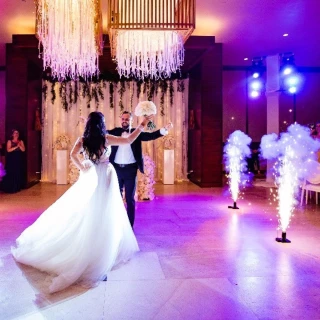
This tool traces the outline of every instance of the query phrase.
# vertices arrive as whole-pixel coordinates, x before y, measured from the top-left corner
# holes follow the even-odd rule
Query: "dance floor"
[[[156,200],[137,203],[135,231],[141,250],[129,263],[109,273],[107,282],[101,282],[98,287],[88,290],[77,285],[52,295],[48,294],[49,276],[35,269],[16,264],[10,253],[10,248],[20,233],[66,190],[67,186],[41,183],[19,193],[11,195],[0,193],[0,319],[53,319],[75,320],[122,319],[175,319],[234,319],[320,319],[320,208],[311,201],[308,205],[298,206],[286,236],[293,242],[287,244],[275,242],[275,238],[282,235],[277,230],[276,204],[270,202],[270,190],[262,186],[252,186],[245,191],[243,199],[238,201],[239,210],[227,209],[232,203],[227,188],[214,188],[202,189],[191,183],[168,185],[156,184]]]

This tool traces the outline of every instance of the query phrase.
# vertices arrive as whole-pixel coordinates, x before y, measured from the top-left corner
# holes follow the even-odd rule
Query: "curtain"
[[[125,110],[133,112],[133,128],[139,123],[139,119],[134,115],[134,110],[139,101],[148,100],[148,90],[146,83],[142,83],[138,97],[139,88],[135,81],[128,81],[123,84],[107,81],[99,83],[100,97],[97,97],[96,84],[91,84],[85,88],[83,84],[72,82],[67,85],[56,82],[53,87],[51,82],[45,80],[43,84],[42,121],[43,125],[42,138],[42,181],[56,182],[56,151],[53,144],[61,134],[67,136],[71,142],[68,147],[69,153],[78,137],[82,136],[84,129],[84,123],[80,121],[80,117],[87,117],[91,111],[101,111],[105,117],[107,130],[121,125],[121,113]],[[154,120],[158,130],[170,121],[174,124],[169,133],[174,137],[175,165],[175,181],[187,180],[187,135],[188,83],[188,79],[172,81],[172,86],[168,85],[164,91],[164,95],[160,94],[162,89],[158,86],[152,100],[157,106],[157,113]],[[155,164],[155,181],[161,181],[163,173],[163,164],[164,136],[154,141],[143,142],[143,153],[149,155]],[[73,97],[75,90],[79,90],[78,98],[75,104]],[[181,90],[181,81],[183,81],[184,90]],[[109,92],[113,90],[113,95]]]

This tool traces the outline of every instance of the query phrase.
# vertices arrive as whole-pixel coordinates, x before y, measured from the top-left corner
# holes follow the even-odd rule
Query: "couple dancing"
[[[128,207],[128,214],[133,214],[129,220],[118,188],[130,188],[131,184],[126,182],[127,178],[131,179],[134,174],[133,166],[126,166],[118,161],[122,161],[124,155],[130,153],[128,149],[133,142],[153,140],[162,135],[159,130],[152,133],[142,132],[151,117],[145,117],[139,126],[129,134],[120,132],[121,127],[111,130],[115,135],[107,133],[103,114],[99,112],[91,112],[87,120],[83,136],[78,138],[71,152],[71,159],[80,170],[80,176],[77,182],[39,217],[35,222],[22,233],[16,241],[16,248],[12,248],[12,254],[18,262],[31,266],[55,276],[49,288],[51,293],[62,290],[74,283],[79,283],[87,287],[95,286],[100,281],[106,278],[106,274],[115,266],[130,259],[135,252],[140,251],[132,229],[134,214],[134,208],[130,207],[130,193],[126,191]],[[131,113],[125,112],[122,116],[122,128],[130,127]],[[143,170],[142,153],[135,167],[135,178],[138,167]],[[81,162],[77,156],[82,152],[86,160]],[[130,172],[117,172],[126,168],[131,168]],[[110,158],[111,150],[116,145],[119,150],[113,150],[113,154]],[[139,157],[139,152],[132,150],[134,154],[134,157]],[[115,164],[115,169],[109,161],[109,157]],[[133,188],[135,190],[135,179]],[[169,124],[166,129],[170,128]]]

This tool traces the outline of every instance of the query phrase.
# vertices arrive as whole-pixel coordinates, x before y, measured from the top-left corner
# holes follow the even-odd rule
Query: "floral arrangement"
[[[0,163],[0,180],[1,182],[3,175],[4,177],[6,173],[1,162]]]
[[[175,141],[173,135],[167,134],[169,135],[164,136],[163,139],[163,146],[165,150],[173,150],[174,148]]]
[[[69,175],[68,173],[69,182],[70,184],[74,184],[78,179],[80,174],[80,170],[76,167],[72,161],[70,161],[69,168]]]
[[[142,116],[147,116],[154,115],[157,113],[157,109],[155,104],[151,101],[143,101],[139,102],[135,109],[135,115],[139,117]],[[152,130],[156,128],[155,124],[151,121],[148,122],[147,127],[149,130]]]
[[[153,160],[149,156],[145,154],[143,157],[144,159],[144,174],[138,173],[138,200],[153,200],[155,196],[154,193],[154,183],[155,185],[154,176],[155,164]]]
[[[80,175],[80,171],[75,165],[72,160],[70,160],[69,165],[69,175],[68,173],[69,182],[70,184],[74,184],[78,179]],[[81,163],[84,159],[84,157],[82,153],[81,152],[78,156]]]
[[[71,144],[70,139],[65,135],[59,135],[55,141],[54,144],[53,148],[57,150],[67,150],[69,145]]]

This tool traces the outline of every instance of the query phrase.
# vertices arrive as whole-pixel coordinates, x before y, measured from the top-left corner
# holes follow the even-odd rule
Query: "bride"
[[[88,118],[83,136],[77,140],[71,152],[71,159],[80,170],[80,176],[77,182],[39,217],[33,224],[23,231],[16,241],[16,248],[12,248],[12,253],[16,261],[55,275],[49,289],[51,293],[62,290],[74,283],[79,283],[87,287],[92,287],[105,278],[107,273],[116,265],[131,258],[139,249],[136,239],[129,222],[119,189],[116,172],[109,160],[112,145],[131,144],[138,136],[148,122],[150,117],[146,117],[136,129],[127,137],[118,137],[107,134],[103,114],[99,112],[91,112]],[[85,159],[82,163],[78,158],[79,153],[83,153]]]

